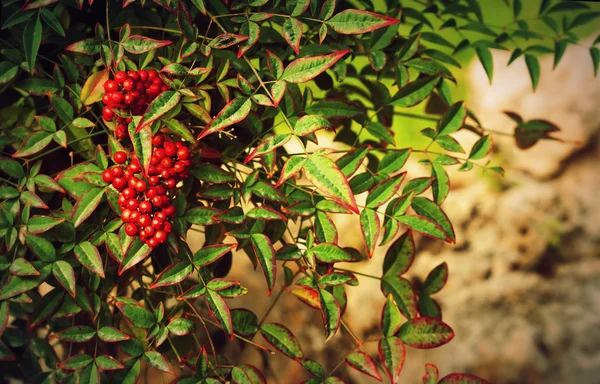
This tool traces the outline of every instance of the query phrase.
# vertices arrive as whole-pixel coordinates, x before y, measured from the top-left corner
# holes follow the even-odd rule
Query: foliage
[[[452,99],[451,85],[457,82],[450,68],[461,66],[454,57],[461,51],[473,50],[492,81],[491,49],[512,49],[511,62],[523,55],[535,89],[541,77],[537,54],[553,53],[558,64],[567,45],[578,42],[574,30],[598,17],[584,3],[543,1],[536,21],[548,26],[554,46],[549,48],[521,17],[522,1],[512,0],[516,28],[494,28],[484,22],[479,1],[392,1],[376,13],[369,2],[316,1],[126,0],[122,2],[91,0],[7,0],[2,2],[0,146],[1,185],[0,190],[0,358],[3,375],[24,378],[30,382],[136,382],[143,364],[171,375],[177,363],[189,367],[179,383],[263,383],[263,373],[242,361],[227,361],[211,341],[217,326],[230,339],[237,338],[264,352],[275,349],[304,367],[311,376],[307,383],[340,383],[338,365],[330,371],[306,355],[291,330],[243,308],[232,309],[232,299],[248,293],[242,282],[227,278],[234,250],[245,254],[264,275],[268,293],[277,299],[290,293],[323,315],[324,340],[354,334],[345,323],[346,289],[365,277],[379,279],[386,299],[381,318],[381,337],[376,340],[379,356],[372,356],[358,339],[343,361],[350,367],[379,380],[398,382],[408,348],[434,348],[449,342],[455,336],[433,295],[443,289],[449,274],[445,262],[433,269],[419,288],[405,277],[416,255],[415,236],[420,234],[454,244],[457,236],[442,206],[450,190],[447,168],[503,173],[502,168],[490,165],[493,137],[462,101]],[[436,123],[421,132],[429,144],[424,148],[396,148],[394,122],[425,102],[427,115],[415,116]],[[517,125],[514,134],[518,147],[526,149],[559,128],[545,120],[526,121],[508,112]],[[359,215],[365,249],[341,248],[333,215]],[[381,276],[362,275],[345,268],[369,258],[382,245],[388,245]],[[485,383],[469,374],[451,374],[440,379],[436,367],[427,364],[423,383]],[[403,168],[411,156],[431,168],[431,177],[414,177]],[[472,148],[463,148],[451,135],[465,129],[480,137]],[[189,231],[204,233],[204,246],[194,253],[185,241]],[[344,150],[315,147],[321,134],[334,136]],[[454,45],[445,36],[475,32],[475,38]],[[196,327],[205,331],[205,344],[195,337]],[[589,50],[597,72],[598,47]],[[259,332],[268,347],[253,341]]]

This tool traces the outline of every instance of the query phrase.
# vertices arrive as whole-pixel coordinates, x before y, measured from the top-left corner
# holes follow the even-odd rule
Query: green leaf
[[[600,49],[596,47],[591,47],[589,51],[592,60],[594,71],[594,76],[597,76],[600,63]]]
[[[383,268],[383,279],[400,276],[406,273],[412,264],[415,256],[415,243],[411,232],[407,231],[395,241],[387,251],[384,260],[382,268]]]
[[[189,262],[177,262],[167,267],[164,271],[159,274],[155,280],[150,286],[151,289],[178,284],[184,280],[192,273],[193,269],[193,265],[189,264]]]
[[[366,206],[370,208],[377,208],[385,203],[396,194],[401,184],[404,179],[405,173],[396,176],[392,176],[382,181],[374,187],[368,195],[366,201]]]
[[[148,310],[140,305],[136,304],[126,304],[122,302],[117,302],[116,304],[119,309],[122,313],[125,318],[135,327],[147,329],[151,327],[156,324],[156,319],[153,313]]]
[[[382,334],[387,337],[393,336],[397,332],[401,325],[402,319],[400,311],[398,307],[394,301],[392,295],[388,295],[386,302],[382,310],[381,319],[381,326]]]
[[[52,140],[52,133],[47,132],[43,131],[37,131],[39,132],[34,132],[26,138],[18,149],[12,156],[17,158],[29,156],[36,153],[40,151],[46,147]]]
[[[446,263],[442,263],[432,270],[429,274],[425,280],[423,284],[423,293],[430,295],[439,292],[443,288],[446,283],[448,276],[448,268]]]
[[[277,188],[287,180],[292,177],[300,171],[304,165],[306,158],[297,156],[289,158],[284,165],[281,171],[279,180],[275,186]]]
[[[231,372],[232,378],[235,384],[265,384],[267,383],[262,373],[256,368],[252,366],[248,365],[240,365],[234,367]],[[216,380],[214,384],[217,384]],[[213,384],[212,382],[209,384]]]
[[[128,39],[122,42],[121,43],[124,49],[128,52],[135,54],[140,54],[156,50],[160,48],[171,44],[172,42],[168,40],[157,40],[150,38],[138,35],[131,35]]]
[[[261,335],[276,349],[285,355],[293,359],[299,357],[303,357],[303,353],[299,342],[290,330],[281,324],[273,323],[262,325],[260,329]]]
[[[89,326],[74,326],[53,334],[53,337],[63,341],[71,342],[76,343],[80,343],[88,341],[92,339],[96,334],[96,330]]]
[[[352,148],[348,152],[338,159],[336,160],[336,164],[344,176],[347,178],[353,175],[357,171],[364,161],[369,151],[369,148]]]
[[[378,350],[380,358],[386,372],[392,383],[398,383],[406,357],[406,348],[403,342],[397,337],[381,338],[378,344]]]
[[[346,179],[335,163],[330,158],[313,153],[304,164],[303,169],[308,180],[318,189],[342,205],[356,213],[359,213],[355,198]]]
[[[568,30],[585,25],[599,17],[600,17],[600,12],[585,12],[577,15],[571,22],[568,27]]]
[[[361,230],[365,243],[368,257],[371,258],[373,255],[376,246],[380,231],[380,221],[375,209],[366,208],[361,211],[360,217],[360,222]]]
[[[391,294],[403,315],[409,319],[418,316],[418,306],[416,298],[410,282],[404,278],[393,276],[385,276],[381,281],[381,289],[384,295],[389,296]]]
[[[119,269],[119,275],[136,265],[148,257],[153,250],[146,244],[141,242],[140,237],[136,237],[127,251],[123,259],[123,261]]]
[[[555,41],[554,48],[554,55],[553,70],[557,66],[563,56],[569,42],[569,41],[565,39],[566,40],[561,40]]]
[[[80,95],[80,99],[83,104],[87,106],[95,103],[101,100],[102,96],[105,92],[103,86],[105,82],[109,79],[109,72],[106,70],[102,70],[97,72],[92,73],[85,82],[81,90]]]
[[[51,242],[42,237],[30,234],[26,234],[25,239],[29,247],[33,252],[36,255],[43,261],[48,262],[53,262],[56,257],[56,251],[54,247]],[[49,271],[51,271],[51,265]]]
[[[364,126],[367,131],[378,139],[387,142],[388,144],[395,145],[395,141],[389,129],[383,126],[380,122],[370,121]]]
[[[143,127],[148,126],[174,108],[179,103],[181,96],[179,92],[172,90],[168,90],[163,92],[152,101],[143,117],[137,125],[135,132],[137,133],[141,131]]]
[[[86,241],[76,245],[74,249],[75,255],[81,264],[86,268],[92,272],[105,279],[105,277],[102,259],[98,250],[90,241]]]
[[[129,340],[130,336],[113,327],[108,326],[104,326],[98,330],[98,338],[105,342],[116,342]]]
[[[484,45],[476,45],[475,48],[476,53],[484,69],[491,84],[493,76],[493,58],[489,48]]]
[[[283,36],[286,41],[294,51],[297,56],[299,53],[300,43],[303,32],[302,22],[295,18],[291,17],[285,20],[282,26],[282,32]]]
[[[434,76],[425,76],[407,84],[398,91],[389,104],[398,107],[412,107],[424,101],[431,93],[441,78],[439,74]]]
[[[319,115],[327,119],[333,119],[352,118],[362,113],[362,110],[353,104],[346,101],[334,99],[325,99],[314,102],[311,106],[306,109],[306,113]]]
[[[46,8],[42,8],[40,12],[41,17],[45,23],[47,25],[60,35],[63,37],[66,37],[64,30],[58,19],[54,14],[54,13],[50,11]]]
[[[173,375],[174,373],[172,368],[165,357],[160,353],[156,351],[146,351],[143,356],[145,362],[150,366],[160,371]]]
[[[464,373],[451,373],[441,379],[437,384],[490,384],[489,382],[473,375],[468,374]]]
[[[305,136],[313,133],[319,130],[324,129],[331,129],[331,125],[328,120],[318,115],[312,115],[308,114],[303,116],[297,120],[294,126],[294,134],[298,136]]]
[[[194,331],[195,327],[193,322],[190,320],[182,317],[178,317],[180,318],[173,319],[168,323],[167,328],[171,334],[178,336],[182,336],[187,335]]]
[[[360,351],[355,351],[348,355],[345,359],[345,363],[352,368],[362,373],[372,377],[380,381],[382,380],[381,376],[378,371],[375,363],[367,353]]]
[[[489,154],[492,148],[493,143],[491,135],[485,135],[480,138],[473,146],[469,155],[469,159],[477,160],[483,158]]]
[[[39,15],[34,19],[30,20],[26,25],[24,29],[23,36],[23,45],[28,68],[29,72],[33,73],[34,71],[36,60],[42,37],[42,26]]]
[[[202,225],[202,226],[215,224],[219,222],[219,220],[212,217],[221,213],[222,212],[215,208],[209,207],[196,207],[191,209],[186,212],[183,218],[191,224]]]
[[[440,207],[432,201],[423,197],[415,197],[412,202],[411,206],[417,214],[422,216],[432,221],[441,227],[447,236],[447,241],[453,243],[455,242],[455,234],[450,221],[446,215]]]
[[[91,56],[98,54],[100,52],[101,46],[99,42],[94,38],[88,38],[83,40],[82,40],[72,44],[65,48],[65,50]]]
[[[193,262],[196,267],[206,266],[213,263],[226,254],[235,248],[238,244],[217,244],[203,247],[196,252],[193,257]]]
[[[275,78],[278,79],[283,75],[284,70],[284,66],[280,58],[275,54],[268,50],[266,50],[267,64],[267,65],[269,69],[272,73]]]
[[[540,66],[539,61],[537,57],[530,54],[525,54],[525,59],[529,74],[531,79],[532,85],[533,90],[535,91],[537,87],[539,82],[540,72]]]
[[[333,295],[327,291],[323,289],[319,289],[319,299],[323,321],[325,326],[326,338],[326,342],[334,336],[338,329],[341,321],[341,312],[339,303]]]
[[[350,51],[348,50],[343,50],[326,55],[310,56],[299,58],[290,63],[285,69],[281,79],[291,83],[303,83],[313,79],[331,67]]]
[[[66,370],[77,370],[82,369],[86,367],[94,361],[93,357],[83,353],[74,356],[58,364],[58,368]]]
[[[165,120],[164,122],[171,132],[187,141],[189,143],[195,143],[194,137],[188,128],[184,125],[178,120],[175,119]]]
[[[52,268],[51,264],[48,264],[38,270],[40,274],[37,276],[27,277],[11,276],[0,290],[0,300],[5,300],[19,295],[37,287],[47,278],[50,273]]]
[[[315,218],[315,236],[319,242],[324,242],[337,243],[338,239],[338,234],[337,229],[334,223],[326,213],[317,210]]]
[[[406,344],[414,348],[422,349],[426,349],[438,347],[447,343],[454,337],[454,332],[449,326],[439,320],[425,317],[421,317],[411,319],[400,327],[397,336]]]
[[[347,9],[330,18],[326,23],[329,26],[335,31],[341,34],[359,34],[373,31],[399,22],[399,20],[394,18],[367,11],[355,9]]]
[[[47,319],[53,315],[59,307],[64,297],[65,292],[60,289],[53,289],[44,295],[42,299],[37,303],[31,316],[29,320],[29,325],[30,329],[35,328],[41,324]]]
[[[278,134],[272,135],[268,137],[263,141],[248,155],[244,161],[244,164],[246,164],[255,158],[272,152],[276,149],[286,144],[294,136],[287,134]]]
[[[106,371],[107,370],[114,370],[123,369],[124,365],[113,357],[108,355],[107,355],[96,356],[95,361],[96,365],[101,369]]]
[[[377,173],[380,175],[391,175],[401,170],[408,158],[413,149],[410,148],[400,150],[387,153],[381,160],[379,164]]]
[[[449,192],[450,187],[450,183],[449,178],[444,168],[440,164],[432,163],[432,175],[433,181],[431,185],[433,197],[436,203],[441,205],[445,200]]]
[[[238,334],[245,336],[250,336],[255,334],[258,330],[258,319],[256,315],[252,312],[246,309],[241,308],[239,309],[234,309],[230,312],[232,319],[233,328],[236,332]]]
[[[0,85],[3,85],[9,82],[13,79],[14,79],[18,72],[19,68],[20,67],[16,64],[8,61],[4,61],[0,63]]]
[[[437,131],[438,135],[446,135],[458,131],[464,124],[467,114],[466,107],[465,109],[464,105],[462,101],[456,103],[450,107],[438,122],[437,127]]]
[[[321,243],[309,249],[308,252],[313,255],[319,260],[326,263],[333,263],[337,262],[350,261],[352,260],[352,256],[343,249],[336,244],[328,243]]]
[[[78,117],[79,118],[75,118],[72,122],[72,125],[76,128],[84,129],[85,128],[89,128],[95,126],[95,124],[91,121],[89,119]]]
[[[206,298],[207,304],[210,310],[211,315],[216,319],[220,326],[225,332],[228,336],[231,341],[233,338],[233,328],[231,315],[228,307],[226,303],[222,297],[217,293],[211,290],[206,290]]]
[[[21,164],[16,160],[4,157],[0,157],[0,170],[5,173],[11,177],[19,179],[25,175],[24,170]]]
[[[78,200],[73,209],[72,213],[71,220],[76,228],[84,222],[96,209],[100,203],[103,197],[105,192],[104,188],[93,188],[82,195]]]
[[[198,141],[207,135],[221,131],[226,128],[243,120],[247,117],[250,112],[252,104],[251,99],[244,97],[239,97],[230,101],[218,114],[203,130],[197,138]]]
[[[265,234],[252,234],[251,237],[252,246],[260,264],[267,283],[269,296],[271,295],[276,279],[276,262],[275,253],[270,240]]]
[[[57,280],[69,293],[74,298],[76,293],[76,288],[75,273],[73,268],[70,264],[65,261],[59,260],[54,263],[52,269],[53,274]]]
[[[30,262],[23,258],[16,258],[12,263],[9,268],[10,272],[14,275],[19,276],[39,276],[40,273]]]

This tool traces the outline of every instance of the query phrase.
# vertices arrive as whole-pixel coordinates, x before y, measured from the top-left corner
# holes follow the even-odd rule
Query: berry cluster
[[[131,118],[127,118],[117,115],[114,110],[116,108],[124,112],[128,112],[132,115],[141,115],[146,111],[148,104],[158,96],[161,92],[170,89],[159,76],[157,70],[150,70],[128,71],[129,72],[120,71],[116,72],[113,80],[107,80],[103,85],[105,92],[102,98],[104,105],[102,116],[105,121],[111,121],[115,120],[118,124],[114,135],[119,139],[124,139],[127,135],[127,131],[126,124],[131,123]]]
[[[183,179],[189,176],[188,168],[191,166],[190,149],[180,142],[174,142],[160,134],[153,137],[152,142],[154,148],[147,174],[143,170],[138,160],[135,156],[130,159],[126,153],[121,151],[115,153],[113,159],[116,165],[104,171],[101,176],[105,182],[109,183],[120,192],[118,202],[122,211],[121,218],[125,225],[125,231],[127,235],[132,236],[138,235],[142,241],[152,248],[156,248],[165,241],[172,228],[169,219],[175,215],[175,208],[171,203],[174,194],[169,192]]]

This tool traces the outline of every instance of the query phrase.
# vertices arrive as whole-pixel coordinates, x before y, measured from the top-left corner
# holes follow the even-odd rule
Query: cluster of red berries
[[[175,208],[171,203],[174,193],[169,193],[179,181],[188,176],[191,163],[190,149],[180,142],[174,142],[160,134],[153,137],[152,143],[154,148],[147,174],[143,171],[138,159],[134,156],[131,160],[125,152],[119,151],[114,154],[113,159],[116,165],[104,171],[101,176],[105,182],[109,183],[120,192],[118,203],[122,211],[121,218],[125,225],[125,233],[130,236],[139,236],[141,241],[154,249],[165,241],[172,228],[169,219],[175,215]]]
[[[127,138],[127,129],[126,124],[131,123],[131,118],[127,118],[117,115],[114,110],[116,108],[124,112],[128,112],[132,115],[142,115],[147,110],[148,104],[158,96],[162,92],[169,89],[169,86],[165,84],[158,74],[157,70],[150,70],[128,71],[129,72],[120,71],[116,72],[112,80],[107,80],[103,85],[105,92],[102,98],[104,105],[102,116],[105,121],[111,121],[115,120],[118,124],[114,135],[119,139]]]

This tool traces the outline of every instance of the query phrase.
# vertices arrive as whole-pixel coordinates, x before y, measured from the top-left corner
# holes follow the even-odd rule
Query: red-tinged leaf
[[[169,374],[174,375],[173,369],[166,359],[161,353],[154,351],[146,351],[143,356],[145,362],[150,366],[158,370]]]
[[[407,172],[405,172],[396,176],[389,177],[378,184],[370,191],[367,197],[366,203],[367,207],[372,208],[377,208],[385,203],[390,199],[397,193],[404,178]]]
[[[261,335],[276,349],[285,355],[293,359],[299,357],[303,357],[303,353],[299,342],[290,330],[281,324],[273,323],[262,325],[260,329]]]
[[[9,310],[8,301],[4,301],[0,302],[0,335],[1,337],[9,323],[10,312]]]
[[[103,84],[108,80],[109,76],[108,70],[102,70],[91,74],[85,82],[83,86],[80,94],[80,98],[81,102],[85,105],[91,105],[101,100],[104,92]]]
[[[324,129],[331,129],[331,125],[328,120],[318,115],[305,115],[296,121],[294,128],[294,133],[298,136],[305,136],[313,133],[319,130]]]
[[[284,71],[284,67],[283,63],[279,57],[275,54],[268,50],[266,50],[267,60],[267,65],[269,69],[276,79],[278,79],[283,75]]]
[[[105,342],[117,342],[129,340],[130,336],[113,327],[108,326],[104,326],[98,330],[98,338]]]
[[[179,283],[184,280],[192,273],[193,269],[193,265],[189,264],[189,262],[179,262],[169,266],[162,272],[159,275],[155,280],[149,287],[153,289],[166,286],[174,285]]]
[[[58,364],[58,368],[65,370],[77,370],[82,369],[86,367],[94,361],[93,357],[82,353],[83,354],[76,355]]]
[[[269,238],[263,234],[252,234],[251,237],[252,246],[263,271],[268,287],[268,293],[270,296],[275,284],[277,271],[276,266],[276,261],[275,252]]]
[[[47,278],[51,271],[51,264],[47,264],[47,265],[39,269],[40,275],[31,277],[27,277],[11,276],[8,280],[2,287],[0,290],[0,300],[5,300],[12,298],[37,287]],[[27,239],[32,236],[28,236]]]
[[[307,160],[303,166],[306,178],[318,189],[355,213],[359,213],[355,198],[346,179],[335,163],[330,158],[313,153]]]
[[[52,140],[53,134],[48,132],[42,131],[34,132],[27,137],[22,143],[18,150],[13,154],[12,158],[19,158],[28,156],[36,153],[40,151],[46,147]]]
[[[416,213],[434,223],[441,228],[446,236],[446,241],[450,243],[455,243],[456,239],[454,230],[450,221],[445,213],[438,204],[424,197],[414,197],[411,206]],[[444,237],[438,235],[435,231],[431,234],[432,236],[444,239]],[[432,234],[436,233],[436,235]]]
[[[373,31],[399,22],[399,20],[394,18],[367,11],[354,9],[347,9],[335,15],[325,23],[340,34],[359,34]]]
[[[243,97],[239,97],[230,101],[208,125],[204,129],[197,138],[198,141],[207,135],[221,131],[226,128],[243,120],[247,117],[251,109],[252,103],[251,99]]]
[[[321,243],[313,247],[308,250],[309,253],[312,254],[319,260],[326,263],[333,263],[347,261],[351,261],[352,257],[349,253],[337,245],[332,243]]]
[[[102,259],[98,250],[90,241],[86,241],[76,245],[74,249],[75,255],[81,264],[86,268],[92,272],[105,279],[105,277]]]
[[[191,0],[192,2],[200,12],[204,15],[206,15],[206,9],[204,4],[204,0]]]
[[[429,274],[425,280],[423,284],[423,292],[429,295],[434,294],[438,292],[445,286],[448,276],[448,268],[446,263],[444,262],[433,269]]]
[[[287,18],[284,23],[282,27],[282,32],[283,36],[287,43],[291,46],[294,51],[296,55],[299,54],[300,43],[303,32],[303,27],[302,23],[298,19],[292,18]]]
[[[298,285],[288,289],[288,291],[297,297],[301,301],[305,304],[315,309],[320,309],[321,307],[319,296],[319,292],[315,289],[301,285]]]
[[[393,299],[393,295],[388,295],[386,302],[382,310],[381,319],[381,326],[382,334],[387,337],[393,336],[397,332],[401,325],[402,319],[401,314],[396,304]]]
[[[94,38],[88,38],[72,44],[65,48],[65,50],[91,56],[98,54],[100,51],[101,46],[99,42]]]
[[[333,295],[327,291],[323,289],[319,289],[319,298],[321,307],[321,311],[325,327],[326,337],[326,342],[333,337],[337,331],[339,327],[341,319],[341,312],[339,303]]]
[[[411,231],[407,231],[396,240],[386,252],[382,268],[382,275],[384,279],[388,277],[397,277],[403,275],[408,271],[414,260],[415,256],[415,243]]]
[[[74,326],[53,334],[52,333],[51,337],[64,341],[76,343],[80,343],[88,341],[92,339],[96,334],[96,330],[89,326]]]
[[[378,344],[378,351],[385,370],[392,384],[396,384],[400,382],[399,379],[405,361],[406,353],[406,347],[398,337],[389,337],[387,338],[382,338]]]
[[[77,201],[73,209],[71,220],[76,228],[85,221],[96,209],[100,203],[103,197],[105,192],[104,188],[93,188],[82,195]]]
[[[9,268],[10,272],[14,275],[19,276],[39,276],[40,273],[30,262],[23,258],[16,258],[12,263]]]
[[[313,375],[320,378],[325,377],[325,371],[321,364],[316,361],[309,358],[303,358],[295,358],[294,360],[301,364],[303,368],[304,368]]]
[[[404,278],[398,277],[388,277],[381,280],[381,289],[385,296],[392,295],[400,310],[405,317],[410,319],[418,316],[418,302],[410,282]]]
[[[275,186],[277,188],[287,180],[292,177],[300,171],[304,165],[306,158],[302,157],[294,156],[296,157],[291,157],[287,160],[282,169],[280,176],[280,178]]]
[[[273,106],[276,107],[278,106],[285,93],[287,87],[287,83],[286,82],[282,80],[277,80],[279,81],[274,82],[271,87],[271,93],[273,100]]]
[[[362,110],[357,106],[347,101],[335,99],[324,99],[314,102],[311,106],[306,109],[306,113],[311,114],[316,114],[330,120],[338,119],[351,118],[356,116],[362,113]]]
[[[437,129],[438,135],[445,135],[456,132],[464,125],[467,115],[467,111],[465,107],[463,101],[456,103],[450,107],[438,122]]]
[[[332,243],[337,244],[338,240],[338,232],[334,222],[327,214],[321,211],[317,211],[315,218],[315,236],[319,242],[328,242]]]
[[[244,164],[246,164],[255,158],[266,154],[271,152],[280,147],[286,144],[291,139],[292,135],[288,134],[275,134],[270,136],[264,140],[248,155],[244,161]]]
[[[59,0],[32,0],[27,2],[23,8],[23,10],[28,10],[35,9],[48,6],[55,3]]]
[[[126,319],[135,327],[147,329],[151,327],[156,324],[156,319],[154,314],[147,309],[136,303],[134,304],[129,304],[124,302],[118,301],[115,305],[121,312]]]
[[[20,195],[20,200],[24,205],[28,205],[32,208],[35,208],[48,209],[48,207],[41,198],[34,193],[27,191],[23,191]]]
[[[103,355],[95,357],[95,362],[98,367],[99,368],[103,370],[116,370],[123,369],[124,365],[113,357],[108,355]]]
[[[57,280],[73,298],[76,294],[76,288],[75,273],[73,268],[68,262],[61,260],[57,260],[53,265],[52,271],[54,276]]]
[[[438,382],[439,376],[439,372],[437,367],[431,364],[426,364],[425,367],[425,373],[422,379],[423,384],[435,384]]]
[[[182,336],[187,335],[194,331],[195,327],[193,322],[191,320],[181,317],[172,319],[168,322],[167,328],[171,334],[178,336]]]
[[[125,271],[131,268],[148,257],[153,250],[148,245],[143,243],[136,237],[127,251],[126,255],[124,256],[123,261],[119,269],[119,276]]]
[[[137,125],[135,132],[137,133],[141,131],[143,127],[148,126],[175,107],[179,102],[181,98],[181,94],[179,92],[172,90],[168,90],[163,92],[155,98],[149,106],[147,111]]]
[[[260,37],[260,28],[258,24],[251,21],[249,21],[241,25],[240,34],[249,38],[244,41],[239,45],[237,57],[240,58],[257,43]]]
[[[393,98],[389,104],[393,106],[408,108],[419,104],[431,95],[432,91],[440,80],[440,75],[436,75],[432,76],[425,76],[403,86]]]
[[[427,218],[419,216],[400,216],[395,218],[399,222],[414,230],[423,234],[426,236],[443,240],[449,243],[453,243],[439,225]]]
[[[263,205],[263,206],[256,207],[251,210],[247,212],[246,216],[253,219],[260,220],[276,220],[287,221],[286,217],[278,211],[272,208]]]
[[[231,372],[232,378],[235,384],[266,384],[267,382],[262,373],[256,368],[252,366],[248,365],[240,365],[233,368]]]
[[[447,343],[454,337],[454,332],[448,325],[439,320],[425,317],[420,317],[411,319],[402,325],[398,331],[397,335],[405,344],[414,348],[422,349],[426,349],[438,347]]]
[[[209,307],[211,315],[212,315],[231,340],[233,339],[233,328],[231,315],[228,307],[224,299],[217,293],[211,290],[207,290],[205,295],[208,307]]]
[[[202,226],[216,224],[220,221],[214,217],[222,212],[216,208],[208,207],[196,207],[187,211],[183,217],[188,223]]]
[[[360,218],[360,222],[361,230],[365,243],[368,257],[371,258],[373,255],[379,237],[380,229],[380,222],[379,217],[374,209],[366,208],[361,211]]]
[[[367,353],[360,351],[354,351],[345,358],[345,363],[352,368],[362,373],[372,377],[379,381],[382,380],[381,376],[378,371],[375,363]]]
[[[128,39],[121,43],[124,49],[128,52],[135,54],[140,54],[148,52],[153,51],[171,44],[172,42],[168,40],[157,40],[150,38],[138,35],[131,35]]]
[[[448,176],[444,168],[440,164],[432,163],[432,175],[433,181],[431,186],[434,199],[436,203],[440,205],[444,202],[446,198],[449,193],[450,187],[450,181]]]
[[[200,267],[208,265],[216,261],[223,256],[235,248],[238,244],[218,244],[206,246],[197,251],[196,252],[193,257],[193,263],[196,267]]]
[[[249,37],[235,34],[231,33],[224,33],[217,36],[210,42],[209,47],[217,49],[224,49],[249,39]]]
[[[464,373],[451,373],[440,380],[437,384],[490,384],[489,382],[473,375],[468,374]]]
[[[469,159],[474,160],[482,159],[490,153],[493,147],[493,137],[490,135],[485,135],[480,138],[473,146],[469,154]]]
[[[290,63],[285,69],[281,79],[291,83],[303,83],[311,80],[327,70],[349,52],[349,50],[343,50],[326,55],[310,56],[299,58]]]
[[[29,328],[33,329],[40,325],[47,319],[53,315],[58,309],[63,300],[65,293],[62,289],[53,289],[45,295],[43,297],[36,305],[33,312],[30,317],[29,322]]]

